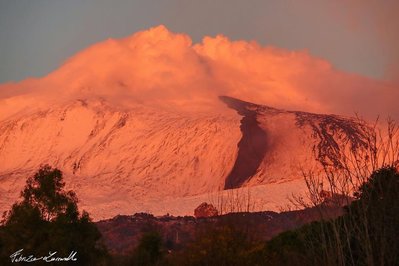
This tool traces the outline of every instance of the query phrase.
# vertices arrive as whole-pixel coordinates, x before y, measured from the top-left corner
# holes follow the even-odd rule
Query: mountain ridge
[[[67,186],[77,192],[82,206],[92,213],[96,219],[135,212],[150,211],[160,214],[168,213],[179,214],[190,213],[201,201],[207,201],[209,197],[228,197],[231,189],[239,191],[247,187],[256,198],[259,210],[266,208],[274,210],[288,203],[288,195],[306,190],[300,167],[309,165],[334,164],[343,152],[338,148],[348,142],[356,149],[363,149],[365,125],[360,125],[354,120],[341,117],[280,110],[231,98],[220,98],[230,102],[223,113],[200,114],[194,117],[192,113],[179,113],[137,104],[128,109],[121,109],[103,100],[81,99],[65,105],[57,106],[0,122],[0,189],[3,195],[0,205],[1,210],[7,209],[18,196],[27,176],[31,175],[42,164],[49,164],[62,170],[66,177]],[[253,152],[255,163],[249,165],[248,160]]]

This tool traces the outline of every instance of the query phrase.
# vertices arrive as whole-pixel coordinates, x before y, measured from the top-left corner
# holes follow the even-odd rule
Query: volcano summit
[[[253,42],[237,41],[233,42],[222,36],[205,37],[201,44],[193,44],[188,35],[171,33],[162,25],[120,40],[111,39],[88,48],[70,59],[57,70],[42,78],[0,85],[0,211],[7,210],[17,198],[27,178],[43,164],[48,164],[65,172],[66,185],[77,193],[81,205],[97,219],[138,212],[179,215],[190,214],[201,202],[214,200],[233,191],[241,191],[247,187],[258,209],[275,210],[289,202],[287,196],[306,190],[301,172],[306,168],[322,169],[326,165],[337,166],[346,146],[355,151],[366,148],[365,133],[369,127],[344,116],[315,114],[307,111],[322,113],[339,112],[348,114],[347,104],[335,105],[335,100],[344,101],[342,88],[349,87],[362,89],[362,95],[372,95],[379,83],[336,71],[328,62],[311,56],[305,52],[293,52],[270,47],[263,47]],[[380,96],[374,96],[377,107]],[[322,83],[316,77],[323,77]]]

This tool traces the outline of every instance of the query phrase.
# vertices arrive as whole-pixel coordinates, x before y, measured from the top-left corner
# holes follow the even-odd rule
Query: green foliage
[[[195,241],[182,251],[171,256],[174,265],[324,265],[399,265],[399,174],[396,168],[390,167],[385,167],[373,173],[355,194],[355,198],[350,205],[346,207],[343,215],[335,219],[323,220],[306,225],[296,230],[285,232],[275,237],[263,245],[253,239],[249,238],[248,230],[236,219],[231,220],[227,223],[218,224],[210,223],[209,227],[197,234]]]
[[[195,240],[183,249],[168,254],[161,236],[157,230],[147,230],[130,257],[120,258],[118,265],[217,265],[221,266],[228,265],[342,265],[399,265],[399,247],[398,243],[399,227],[399,172],[394,168],[387,167],[374,172],[355,194],[355,200],[345,208],[344,215],[336,219],[314,222],[293,231],[284,232],[265,243],[259,242],[251,231],[251,225],[233,216],[229,219],[221,219],[216,222],[207,223],[197,229]],[[9,255],[19,249],[24,248],[24,253],[43,255],[55,250],[61,255],[67,256],[73,250],[78,252],[79,265],[100,265],[105,263],[107,256],[105,250],[98,245],[100,237],[99,232],[86,212],[80,214],[77,207],[77,198],[73,192],[64,190],[62,174],[59,170],[45,166],[29,179],[25,188],[21,194],[22,201],[13,205],[12,209],[4,215],[3,225],[0,229],[0,253],[2,262],[10,262]]]
[[[318,221],[306,225],[296,230],[284,232],[265,243],[259,243],[251,230],[252,226],[237,216],[228,216],[215,222],[210,222],[197,229],[195,240],[181,250],[162,256],[162,238],[152,235],[144,235],[139,246],[135,251],[132,265],[167,265],[166,261],[171,265],[279,265],[301,266],[309,265],[399,265],[399,253],[397,237],[399,233],[399,174],[395,168],[382,168],[372,174],[355,195],[356,199],[347,207],[344,215],[335,219]]]
[[[240,228],[231,223],[222,223],[220,224],[210,224],[198,230],[196,238],[186,249],[173,255],[171,259],[173,265],[221,265],[219,266],[230,265],[232,266],[237,265],[263,265],[256,263],[257,252],[260,251],[262,246],[257,242],[250,241],[246,232]]]
[[[77,199],[75,193],[71,191],[67,192],[63,190],[65,184],[62,179],[62,174],[60,170],[54,169],[47,165],[42,167],[33,177],[28,178],[26,186],[21,195],[23,198],[23,203],[39,209],[43,219],[49,221],[65,216],[72,221],[78,221]]]
[[[352,231],[357,233],[350,235],[350,248],[354,253],[354,258],[357,264],[395,265],[399,265],[399,245],[398,241],[399,231],[399,173],[394,167],[385,167],[373,173],[368,181],[361,186],[358,193],[354,195],[358,198],[347,208],[347,212],[344,218],[354,227]]]
[[[80,265],[94,264],[98,265],[104,262],[107,256],[107,252],[99,244],[99,240],[101,236],[97,228],[90,218],[88,213],[84,211],[80,215],[77,205],[78,201],[76,195],[71,191],[65,191],[62,173],[58,169],[54,169],[47,165],[41,168],[36,174],[28,179],[25,187],[21,194],[22,201],[14,204],[11,209],[3,215],[2,225],[0,229],[0,241],[2,246],[0,254],[2,263],[6,263],[10,262],[9,256],[17,250],[22,249],[24,255],[32,254],[38,257],[48,255],[50,251],[57,251],[57,257],[67,257],[73,251],[77,252],[76,257]]]
[[[333,220],[316,222],[306,225],[295,231],[282,233],[266,243],[262,255],[268,263],[267,265],[383,265],[399,265],[399,245],[398,241],[399,231],[399,173],[395,168],[387,167],[374,172],[367,182],[363,184],[355,195],[357,199],[346,207],[346,211],[343,216]]]
[[[273,239],[267,243],[265,249],[264,254],[265,260],[268,265],[306,265],[306,248],[304,244],[304,238],[302,233],[292,231],[288,231],[281,234],[280,236]]]
[[[134,251],[131,260],[130,265],[144,266],[161,265],[165,265],[164,254],[162,243],[162,238],[160,234],[156,231],[151,231],[143,234],[137,247]]]

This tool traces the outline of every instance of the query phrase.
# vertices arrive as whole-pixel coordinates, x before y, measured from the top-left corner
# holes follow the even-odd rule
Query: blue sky
[[[206,0],[198,1],[176,0],[165,0],[161,1],[149,0],[138,1],[118,0],[108,1],[100,0],[0,0],[0,83],[45,75],[57,68],[68,58],[77,52],[92,44],[108,38],[119,38],[162,23],[172,31],[188,33],[197,43],[206,35],[224,34],[233,40],[255,40],[263,45],[271,45],[292,50],[300,50],[307,49],[312,55],[326,59],[338,69],[379,79],[383,78],[390,56],[376,29],[378,17],[368,9],[358,12],[349,10],[343,5],[336,5],[331,1],[268,1]]]

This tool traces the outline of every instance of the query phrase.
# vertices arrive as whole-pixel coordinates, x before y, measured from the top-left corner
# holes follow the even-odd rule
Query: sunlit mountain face
[[[335,167],[345,152],[341,147],[345,146],[353,150],[367,149],[365,138],[368,126],[349,117],[355,110],[371,119],[376,114],[399,115],[394,100],[397,93],[391,84],[337,71],[327,61],[313,57],[304,51],[293,52],[271,47],[263,47],[254,42],[232,41],[223,36],[207,37],[200,43],[194,45],[188,35],[172,33],[162,25],[119,40],[111,39],[95,45],[75,55],[57,70],[42,78],[0,85],[0,210],[5,211],[17,199],[27,177],[36,171],[41,164],[49,164],[62,170],[68,187],[76,191],[82,207],[90,212],[95,219],[108,218],[118,214],[127,214],[144,211],[160,214],[168,213],[178,215],[191,214],[196,206],[203,201],[211,201],[234,190],[239,192],[246,188],[251,193],[256,209],[277,210],[289,202],[286,196],[306,190],[301,172],[306,168],[319,169],[326,165]],[[373,107],[368,104],[370,98],[374,103]]]

